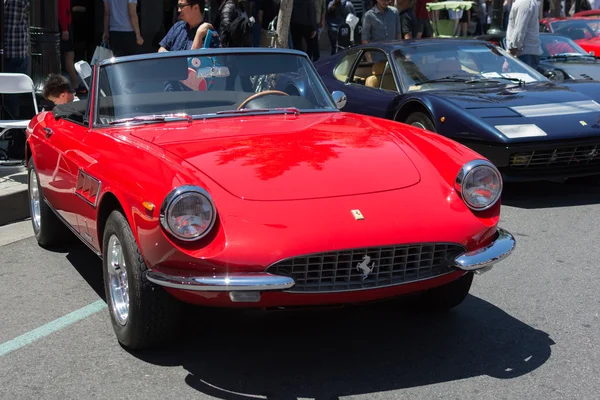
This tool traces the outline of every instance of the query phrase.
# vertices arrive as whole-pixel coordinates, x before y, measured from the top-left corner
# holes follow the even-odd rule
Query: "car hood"
[[[575,40],[575,42],[585,50],[589,52],[589,51],[593,51],[600,50],[600,37],[595,37],[593,38],[587,39],[583,39]]]
[[[231,117],[209,119],[188,124],[176,122],[166,124],[141,126],[130,134],[159,146],[195,167],[233,195],[248,200],[294,200],[364,194],[400,189],[417,184],[420,180],[419,172],[402,148],[404,144],[402,138],[380,125],[376,119],[338,112],[330,113],[306,113],[295,116],[283,115]]]
[[[588,59],[578,60],[574,59],[569,61],[543,60],[550,66],[562,70],[572,77],[572,79],[592,79],[600,81],[600,62],[596,59]]]
[[[577,83],[565,84],[555,84],[550,82],[529,84],[521,86],[511,85],[498,88],[438,92],[437,97],[456,106],[457,112],[466,111],[477,118],[494,131],[499,142],[571,139],[582,137],[600,135],[598,127],[598,118],[600,114],[600,104],[595,100],[600,94],[600,82],[586,81]],[[507,134],[506,126],[512,127],[526,125],[528,129],[520,129]],[[473,131],[479,131],[475,126]]]

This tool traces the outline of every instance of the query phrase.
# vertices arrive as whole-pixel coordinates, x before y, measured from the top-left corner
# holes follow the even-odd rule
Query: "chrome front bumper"
[[[513,236],[505,229],[497,228],[498,236],[493,242],[482,248],[469,252],[463,254],[455,259],[455,267],[462,270],[469,271],[473,271],[476,273],[482,273],[491,269],[494,264],[501,261],[510,255],[516,246],[516,242]]]
[[[156,271],[148,271],[146,275],[147,279],[155,284],[171,288],[194,291],[218,291],[222,292],[251,291],[256,292],[274,290],[285,290],[294,286],[295,282],[291,277],[270,274],[265,272],[253,273],[236,273],[227,275],[194,276],[188,277],[171,275]],[[488,271],[496,263],[501,261],[512,253],[516,243],[514,238],[508,231],[498,228],[498,237],[491,243],[480,249],[465,253],[456,258],[454,262],[454,267],[461,270],[482,273]]]
[[[148,280],[158,285],[178,289],[197,291],[222,291],[226,292],[237,291],[251,291],[282,290],[290,288],[296,283],[292,278],[265,273],[239,273],[228,275],[214,275],[208,276],[186,277],[170,275],[155,271],[150,271],[145,274]]]

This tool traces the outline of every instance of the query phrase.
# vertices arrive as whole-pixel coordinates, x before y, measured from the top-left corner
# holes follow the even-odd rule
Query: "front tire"
[[[435,126],[432,120],[425,114],[421,112],[415,112],[410,114],[406,120],[405,123],[412,126],[423,129],[433,132],[436,132]]]
[[[467,296],[471,287],[474,275],[473,272],[468,272],[460,278],[442,286],[431,289],[424,293],[422,297],[417,300],[419,308],[429,311],[445,311],[455,307],[462,303]]]
[[[33,229],[35,237],[39,245],[45,248],[53,247],[63,242],[67,236],[71,235],[64,223],[58,218],[54,212],[46,202],[43,193],[32,157],[28,161],[28,194],[29,206]]]
[[[118,340],[124,347],[134,350],[150,347],[166,341],[176,330],[179,320],[181,304],[162,288],[153,284],[145,278],[144,272],[148,269],[140,252],[130,227],[124,215],[119,211],[115,210],[110,215],[105,226],[103,238],[103,269],[106,298],[113,328]]]

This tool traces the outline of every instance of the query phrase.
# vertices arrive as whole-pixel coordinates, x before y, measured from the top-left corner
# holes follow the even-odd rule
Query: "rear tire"
[[[406,124],[433,132],[437,132],[435,126],[432,120],[425,114],[421,112],[412,112],[405,121]]]
[[[170,338],[177,329],[180,317],[181,303],[166,292],[162,287],[155,285],[146,279],[144,273],[148,269],[138,247],[128,222],[124,215],[116,209],[110,215],[105,226],[103,238],[103,269],[106,298],[113,328],[119,342],[128,349],[135,350],[146,348],[160,344]]]
[[[28,162],[28,195],[29,207],[34,234],[39,245],[45,248],[53,247],[66,241],[72,237],[72,234],[65,225],[48,205],[45,200],[34,163],[32,156]]]
[[[417,302],[420,308],[429,311],[445,311],[457,306],[463,302],[467,296],[471,287],[474,275],[473,272],[468,272],[460,278],[454,281],[439,287],[427,291],[423,295]]]

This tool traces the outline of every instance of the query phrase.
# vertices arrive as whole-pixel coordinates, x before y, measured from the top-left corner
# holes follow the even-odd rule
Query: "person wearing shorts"
[[[70,77],[72,87],[79,87],[79,82],[74,65],[74,46],[70,4],[70,0],[59,0],[57,6],[59,24],[61,33],[60,42],[60,48],[63,67]]]

